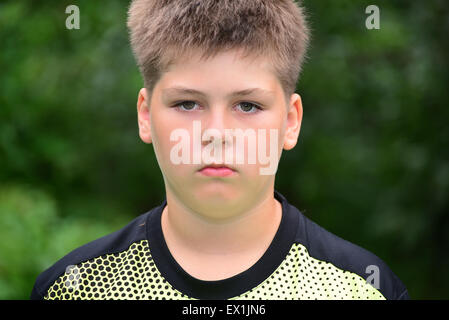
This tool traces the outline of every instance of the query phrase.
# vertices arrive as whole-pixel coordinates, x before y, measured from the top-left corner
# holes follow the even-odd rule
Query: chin
[[[195,211],[201,216],[216,220],[224,219],[228,219],[239,215],[241,210],[240,205],[231,203],[228,201],[221,201],[219,200],[215,201],[211,201],[207,200],[209,201],[196,204],[193,206],[197,208]]]
[[[238,199],[239,195],[239,191],[235,185],[221,182],[212,182],[199,187],[195,193],[195,197],[199,202],[206,203],[206,202],[212,204],[222,205],[226,202],[232,202]]]

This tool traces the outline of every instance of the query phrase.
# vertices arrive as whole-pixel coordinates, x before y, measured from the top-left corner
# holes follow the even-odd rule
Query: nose
[[[232,139],[231,130],[225,130],[228,129],[233,129],[228,125],[231,125],[231,115],[229,115],[225,107],[217,106],[212,106],[204,117],[203,119],[202,128],[203,128],[202,137],[204,137],[203,145],[206,145],[210,143],[216,143],[215,139],[221,139],[222,145],[229,144],[231,139]],[[228,131],[228,133],[225,132]]]

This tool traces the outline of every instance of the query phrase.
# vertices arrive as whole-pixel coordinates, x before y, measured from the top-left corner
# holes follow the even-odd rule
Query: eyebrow
[[[162,90],[162,95],[179,94],[187,94],[196,95],[204,97],[208,96],[204,93],[200,91],[193,89],[181,86],[176,86],[174,87],[166,88]],[[247,96],[253,94],[253,93],[265,95],[274,95],[273,91],[263,89],[255,87],[256,88],[250,88],[233,92],[228,95],[228,98],[232,98],[238,96]]]

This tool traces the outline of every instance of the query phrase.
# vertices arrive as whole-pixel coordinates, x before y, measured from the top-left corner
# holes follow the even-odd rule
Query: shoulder
[[[141,215],[134,219],[124,227],[112,233],[97,239],[75,249],[56,262],[38,276],[34,285],[30,298],[33,299],[43,299],[46,291],[52,284],[57,279],[66,272],[67,268],[103,255],[120,252],[125,250],[135,242],[144,239],[146,235],[145,229],[146,218],[152,212],[150,211]]]
[[[319,261],[327,263],[344,272],[349,272],[358,276],[368,283],[372,284],[386,299],[409,299],[408,293],[406,287],[387,265],[384,261],[373,253],[330,232],[305,216],[295,207],[290,204],[290,209],[296,211],[300,217],[298,230],[295,239],[295,243],[303,246],[310,257]]]

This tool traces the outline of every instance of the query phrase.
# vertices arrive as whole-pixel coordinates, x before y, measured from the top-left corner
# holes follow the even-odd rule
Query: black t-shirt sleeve
[[[52,284],[61,276],[66,272],[67,268],[100,256],[125,250],[128,246],[134,242],[145,238],[145,220],[150,211],[139,216],[133,220],[120,230],[112,233],[90,242],[72,251],[56,262],[37,277],[30,296],[30,300],[35,300],[44,299],[47,291]]]
[[[378,274],[378,288],[375,288],[388,300],[405,300],[410,298],[406,287],[399,278],[388,266],[384,261],[373,253],[357,245],[339,237],[320,226],[300,213],[300,226],[295,240],[305,245],[310,255],[316,259],[330,263],[339,269],[351,272],[358,275],[370,284],[370,276],[375,269]]]

